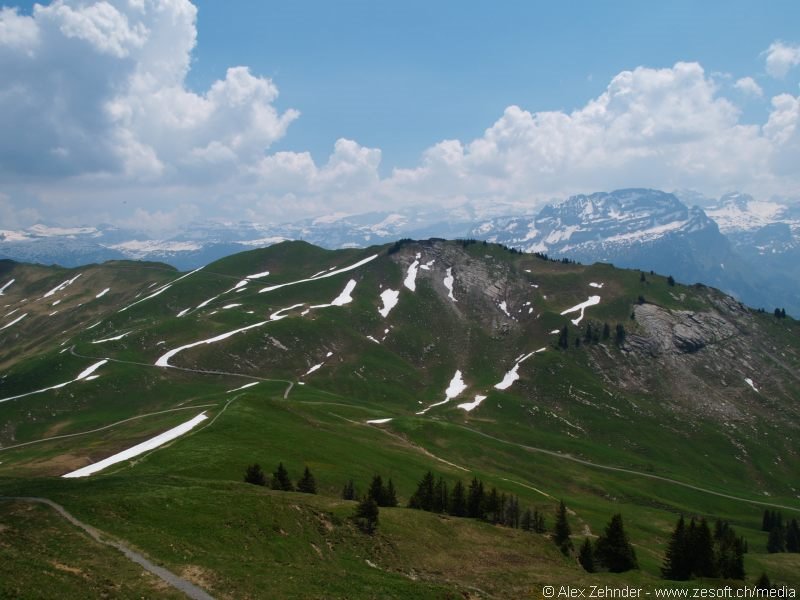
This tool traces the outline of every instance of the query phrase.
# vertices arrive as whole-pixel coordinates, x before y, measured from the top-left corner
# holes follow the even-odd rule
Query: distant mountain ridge
[[[183,231],[157,240],[143,232],[104,225],[95,227],[55,228],[37,225],[25,230],[0,230],[0,258],[72,267],[122,258],[165,262],[186,271],[246,249],[267,246],[285,240],[303,240],[327,248],[357,248],[407,238],[473,238],[500,243],[527,252],[538,252],[588,263],[609,262],[619,266],[669,274],[687,283],[699,282],[721,288],[753,306],[769,309],[779,306],[800,315],[800,211],[775,202],[758,201],[743,193],[728,193],[715,202],[694,192],[682,191],[672,194],[657,190],[634,188],[576,196],[544,207],[536,214],[499,216],[479,220],[474,212],[464,211],[455,215],[440,209],[377,212],[354,215],[336,214],[272,226],[246,222],[198,222],[188,224]],[[687,201],[701,202],[705,208],[687,205]]]

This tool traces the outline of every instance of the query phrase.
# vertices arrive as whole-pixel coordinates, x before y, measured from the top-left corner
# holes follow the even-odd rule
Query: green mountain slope
[[[0,494],[50,497],[87,522],[131,544],[220,597],[323,597],[519,597],[539,594],[546,583],[658,584],[665,546],[679,514],[727,519],[749,542],[746,566],[751,581],[765,570],[777,581],[798,585],[799,555],[768,555],[760,516],[766,506],[781,510],[786,518],[798,517],[800,350],[797,321],[754,311],[709,287],[673,285],[661,275],[557,262],[480,243],[431,240],[358,250],[328,251],[297,241],[234,255],[186,275],[162,265],[117,262],[71,270],[2,263],[0,307]],[[453,484],[477,478],[545,514],[551,527],[558,498],[570,506],[574,545],[601,532],[612,514],[622,512],[642,569],[624,574],[585,574],[574,558],[564,558],[546,536],[400,508],[382,510],[378,534],[366,537],[349,519],[355,503],[338,499],[344,482],[352,478],[363,493],[374,473],[393,480],[404,506],[427,470]],[[257,462],[270,471],[282,460],[296,480],[308,464],[318,481],[318,496],[275,492],[241,483],[246,465]],[[168,444],[84,478],[64,479],[59,476],[100,461],[202,414],[208,419]]]

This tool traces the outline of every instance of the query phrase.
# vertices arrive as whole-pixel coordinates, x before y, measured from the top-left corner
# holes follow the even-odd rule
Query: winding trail
[[[194,600],[214,600],[213,596],[194,584],[163,567],[156,565],[144,556],[123,543],[109,538],[105,533],[79,520],[60,505],[46,498],[32,497],[8,497],[0,496],[0,500],[13,501],[44,504],[52,508],[73,525],[83,530],[98,543],[114,548],[149,572],[155,575],[168,584]]]
[[[622,473],[656,480],[704,493],[736,501],[763,506],[782,509],[800,513],[800,508],[791,506],[740,497],[716,491],[662,476],[626,468],[600,464],[564,453],[505,440],[477,430],[450,422],[451,426],[459,428],[506,445],[516,446],[527,451],[543,454],[556,458],[566,460],[593,468]]]

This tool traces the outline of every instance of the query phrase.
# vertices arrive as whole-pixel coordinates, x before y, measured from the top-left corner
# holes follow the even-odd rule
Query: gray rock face
[[[631,348],[648,353],[652,356],[667,354],[684,354],[696,352],[706,347],[730,338],[736,334],[736,328],[718,314],[686,311],[670,311],[651,304],[645,304],[634,307],[634,313],[637,321],[646,333],[628,336],[628,344]]]

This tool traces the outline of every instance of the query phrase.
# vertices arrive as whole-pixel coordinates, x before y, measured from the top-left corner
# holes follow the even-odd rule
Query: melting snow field
[[[446,276],[443,281],[444,285],[448,290],[448,298],[452,300],[453,302],[457,302],[453,294],[453,290],[454,278],[452,274],[452,267],[448,267],[446,271]]]
[[[745,378],[744,381],[756,392],[758,392],[758,390],[755,385],[752,379],[750,378]]]
[[[399,297],[399,291],[390,289],[386,289],[381,293],[380,297],[383,302],[383,308],[379,309],[379,312],[385,319],[391,310],[397,305]]]
[[[499,307],[507,316],[511,317],[511,316],[507,308],[507,304],[506,301],[503,301],[499,303]]]
[[[391,418],[383,418],[381,419],[377,419],[367,420],[366,423],[369,424],[384,424],[391,421],[393,419]]]
[[[258,380],[255,382],[251,382],[241,386],[237,388],[226,391],[226,393],[231,393],[243,390],[254,386],[259,384]]]
[[[585,308],[599,304],[601,297],[599,296],[590,296],[586,301],[568,309],[563,311],[560,315],[565,315],[573,312],[580,311],[580,315],[575,319],[571,320],[574,325],[578,325],[584,317]]]
[[[330,277],[355,269],[377,258],[378,254],[374,254],[352,265],[338,269],[319,275],[313,277],[285,283],[273,285],[259,290],[259,293],[267,292],[284,287],[306,282],[313,281]]]
[[[404,281],[404,285],[413,292],[416,288],[416,283],[415,283],[418,270],[420,264],[419,259],[421,258],[421,254],[417,253],[415,261],[409,266],[407,271],[407,275]]]
[[[24,313],[12,321],[0,327],[0,330],[6,329],[6,328],[11,326],[17,323],[23,319],[28,315],[28,313]]]
[[[112,341],[120,340],[121,339],[133,332],[134,331],[130,331],[116,336],[103,339],[97,340],[90,342],[93,344],[98,344],[107,342]]]
[[[205,413],[201,413],[192,419],[165,432],[157,436],[98,462],[61,476],[64,478],[76,478],[88,476],[107,468],[112,465],[133,458],[150,450],[157,448],[162,445],[187,433],[197,425],[208,418]]]
[[[107,358],[100,361],[83,370],[75,379],[49,387],[29,392],[6,398],[0,399],[0,403],[48,391],[62,388],[72,383],[83,380],[90,380],[96,378],[93,374],[96,370],[108,362]]]
[[[46,293],[42,298],[43,299],[51,296],[60,291],[61,291],[76,281],[82,274],[80,273],[73,278],[63,282],[57,286]]]
[[[303,376],[304,377],[316,371],[321,368],[324,364],[325,363],[321,363],[311,367]]]
[[[474,401],[472,402],[459,404],[458,407],[468,412],[470,412],[477,407],[488,397],[483,395],[476,395]]]
[[[604,283],[589,282],[591,283],[587,284],[591,287],[600,289],[603,287]]]
[[[522,362],[523,362],[532,356],[537,353],[544,352],[547,348],[541,348],[524,356],[519,359],[511,370],[506,373],[502,381],[494,386],[495,389],[502,390],[508,389],[515,381],[519,379],[518,369]]]
[[[457,369],[445,392],[445,400],[432,404],[423,410],[415,413],[419,415],[425,413],[432,408],[445,404],[462,393],[467,387],[463,380],[461,371]]]
[[[195,273],[196,273],[204,267],[200,267],[177,278],[171,282],[159,288],[153,293],[150,295],[122,308],[119,312],[123,312],[136,305],[140,303],[155,297],[159,295],[171,287],[175,283],[190,276]]]
[[[105,288],[105,289],[98,293],[95,298],[98,299],[102,297],[110,291],[110,288]]]
[[[228,332],[219,335],[208,339],[195,342],[173,349],[158,358],[154,365],[161,367],[171,367],[169,360],[179,353],[190,348],[205,344],[211,344],[228,338],[239,333],[262,326],[270,321],[263,321],[251,325]]]

